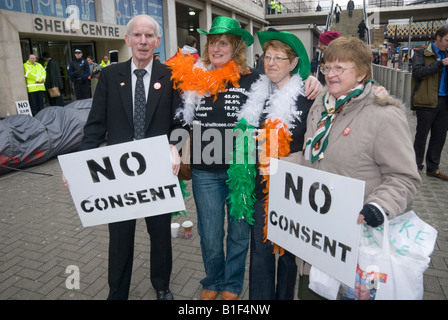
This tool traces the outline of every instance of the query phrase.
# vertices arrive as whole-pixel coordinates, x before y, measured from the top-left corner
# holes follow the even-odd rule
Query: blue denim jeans
[[[192,186],[198,217],[198,232],[200,236],[201,247],[206,276],[201,282],[204,289],[212,291],[226,291],[238,294],[242,291],[245,269],[245,264],[249,246],[250,230],[250,225],[244,220],[236,221],[230,218],[225,209],[227,204],[227,212],[231,211],[229,203],[226,199],[229,194],[229,189],[226,181],[228,178],[227,172],[212,172],[194,169],[192,171]],[[226,251],[224,253],[225,221],[227,215],[227,228]]]
[[[255,221],[252,227],[251,237],[250,252],[249,285],[249,300],[293,300],[297,274],[297,267],[295,255],[285,250],[283,255],[278,257],[278,262],[274,253],[273,255],[273,246],[268,239],[265,243],[263,239],[264,236],[265,214],[263,201],[257,200],[255,207],[254,217]]]

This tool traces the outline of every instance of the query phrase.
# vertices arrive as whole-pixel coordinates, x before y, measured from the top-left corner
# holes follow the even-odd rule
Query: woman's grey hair
[[[128,22],[128,23],[126,27],[126,32],[129,37],[131,34],[132,24],[133,26],[134,21],[138,18],[144,17],[145,18],[152,22],[155,26],[156,27],[155,30],[156,34],[155,35],[157,38],[160,34],[161,36],[161,28],[158,22],[152,17],[148,15],[138,15],[134,17]]]

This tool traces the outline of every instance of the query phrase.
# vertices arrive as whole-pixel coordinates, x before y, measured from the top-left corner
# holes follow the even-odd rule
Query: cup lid
[[[182,228],[183,226],[184,228],[193,226],[193,223],[190,221],[186,221],[182,224]]]

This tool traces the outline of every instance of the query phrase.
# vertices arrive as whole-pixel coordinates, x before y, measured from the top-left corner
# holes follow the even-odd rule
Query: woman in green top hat
[[[250,255],[249,298],[256,300],[293,299],[297,268],[294,255],[266,239],[266,222],[269,194],[269,157],[283,158],[301,150],[305,131],[308,112],[313,102],[305,97],[305,87],[304,80],[310,75],[310,62],[306,51],[301,41],[294,35],[288,32],[271,29],[267,31],[261,31],[257,33],[264,52],[264,61],[265,73],[251,86],[246,103],[238,114],[239,121],[238,126],[244,133],[245,129],[258,128],[257,140],[258,144],[257,161],[246,161],[244,170],[239,164],[229,166],[229,176],[234,178],[234,186],[231,191],[231,198],[234,204],[248,203],[244,199],[256,199],[252,208],[243,207],[238,210],[253,211],[254,223],[252,227]],[[255,147],[255,143],[248,143],[246,151],[249,156]],[[239,155],[242,151],[237,148],[243,144],[236,143],[235,153]],[[279,253],[278,265],[276,269],[276,252]],[[274,143],[278,143],[278,150],[272,150]],[[274,133],[276,142],[270,143]],[[258,171],[257,175],[249,174]],[[244,194],[244,191],[249,192],[253,194]]]
[[[192,167],[192,186],[198,217],[198,232],[200,236],[202,254],[206,276],[201,282],[203,289],[200,299],[213,301],[217,296],[218,292],[222,292],[222,299],[226,300],[237,299],[242,290],[247,252],[249,247],[250,223],[245,218],[234,215],[228,198],[229,194],[228,179],[229,157],[233,150],[233,141],[232,130],[237,120],[236,115],[247,98],[246,93],[259,76],[257,71],[249,69],[244,50],[254,42],[253,36],[241,27],[239,22],[231,18],[221,16],[215,18],[209,31],[198,29],[199,33],[208,35],[201,59],[195,63],[192,57],[179,55],[166,63],[172,70],[172,76],[175,86],[181,90],[184,104],[177,115],[185,124],[193,128]],[[319,84],[315,78],[310,84],[310,91],[313,95],[319,90],[313,87]],[[226,246],[224,246],[225,230],[226,205],[227,207],[227,229]]]

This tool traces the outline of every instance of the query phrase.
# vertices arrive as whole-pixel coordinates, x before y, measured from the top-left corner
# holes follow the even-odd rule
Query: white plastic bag
[[[421,220],[413,210],[411,210],[389,221],[389,229],[391,249],[395,251],[398,255],[412,257],[419,260],[424,260],[429,259],[433,251],[437,236],[437,231],[430,225]],[[362,236],[371,243],[375,243],[382,247],[383,235],[383,226],[376,228],[364,228]]]
[[[321,296],[329,300],[336,300],[340,286],[340,282],[326,273],[315,267],[311,266],[309,278],[309,288]]]
[[[413,210],[389,221],[386,217],[382,228],[374,228],[366,227],[361,238],[358,256],[358,266],[356,274],[356,284],[353,290],[356,299],[397,300],[422,300],[424,291],[423,284],[423,274],[428,267],[437,236],[437,231],[418,217]]]

